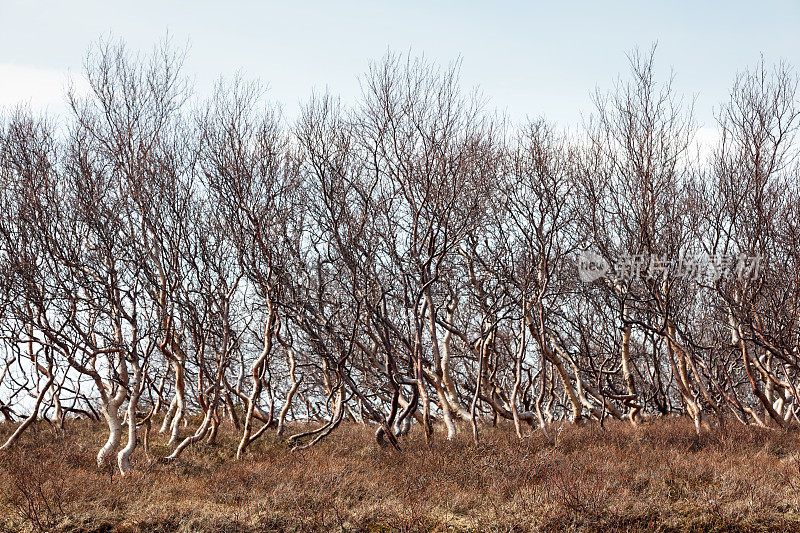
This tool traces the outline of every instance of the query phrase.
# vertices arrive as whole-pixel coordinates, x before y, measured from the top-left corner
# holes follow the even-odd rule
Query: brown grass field
[[[557,428],[557,444],[551,448],[538,433],[519,442],[510,426],[482,429],[483,444],[475,448],[466,427],[454,443],[440,437],[428,447],[418,427],[404,443],[404,450],[381,449],[373,442],[371,430],[359,425],[345,425],[312,449],[292,451],[271,433],[254,444],[243,461],[235,461],[235,436],[229,427],[214,445],[203,444],[191,449],[178,461],[167,465],[148,459],[139,447],[132,475],[124,479],[97,469],[94,457],[104,435],[102,426],[84,421],[69,422],[67,437],[58,437],[48,425],[40,423],[36,432],[26,434],[17,447],[0,455],[0,526],[5,531],[190,532],[331,531],[800,531],[800,471],[798,434],[731,426],[725,435],[715,429],[697,439],[688,420],[664,418],[636,428],[623,423]],[[151,456],[163,455],[168,451],[153,429]],[[0,425],[0,436],[6,437],[12,427]]]

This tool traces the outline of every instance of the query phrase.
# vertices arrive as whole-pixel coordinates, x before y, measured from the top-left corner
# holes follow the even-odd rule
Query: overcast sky
[[[60,112],[66,73],[80,74],[87,47],[104,34],[125,39],[134,48],[148,49],[168,31],[177,43],[190,45],[186,69],[202,92],[220,75],[230,76],[238,70],[267,82],[271,99],[281,102],[290,119],[314,89],[327,88],[349,100],[359,93],[357,76],[366,70],[369,60],[382,57],[388,49],[425,55],[443,64],[461,56],[464,86],[479,85],[493,106],[517,119],[543,115],[565,126],[575,126],[591,108],[590,94],[596,87],[609,88],[615,77],[626,69],[626,51],[658,41],[657,70],[664,76],[674,67],[678,90],[697,97],[697,117],[702,126],[713,127],[712,108],[725,99],[736,71],[755,63],[762,52],[769,63],[782,58],[800,68],[800,3],[792,2],[529,2],[375,2],[268,2],[66,1],[0,0],[0,107],[22,100]]]

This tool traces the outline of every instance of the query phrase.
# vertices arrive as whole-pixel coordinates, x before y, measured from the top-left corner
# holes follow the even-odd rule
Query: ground
[[[291,451],[272,431],[252,446],[243,461],[234,460],[236,435],[227,427],[215,445],[200,444],[169,465],[148,459],[141,448],[136,451],[133,474],[126,478],[96,468],[95,455],[104,438],[102,425],[86,421],[71,421],[63,438],[42,422],[35,433],[27,433],[13,450],[0,453],[0,528],[9,531],[208,532],[315,531],[800,531],[800,432],[747,428],[729,424],[726,433],[714,428],[697,438],[689,421],[681,418],[658,419],[636,428],[624,423],[556,427],[557,443],[551,447],[538,432],[519,442],[510,425],[482,428],[482,445],[474,446],[466,426],[454,442],[446,442],[440,430],[430,446],[417,429],[403,444],[403,450],[381,449],[374,442],[372,429],[355,424],[345,425],[312,449]],[[153,429],[151,456],[164,456],[168,451]],[[13,428],[0,424],[0,438],[6,437]]]

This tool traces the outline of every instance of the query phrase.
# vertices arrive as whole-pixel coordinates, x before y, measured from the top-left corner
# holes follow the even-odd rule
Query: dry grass
[[[455,442],[438,441],[428,448],[417,430],[402,452],[375,446],[370,429],[355,425],[343,427],[313,449],[292,452],[272,434],[255,444],[243,462],[232,459],[235,435],[224,431],[216,446],[201,445],[187,452],[179,462],[166,465],[148,461],[138,449],[133,475],[126,480],[97,470],[93,458],[103,439],[102,427],[88,422],[73,422],[65,439],[55,436],[45,425],[24,437],[17,448],[0,456],[0,525],[4,530],[85,531],[374,531],[800,531],[800,462],[794,459],[798,444],[797,434],[731,427],[728,434],[712,433],[696,439],[688,421],[667,418],[636,429],[621,423],[601,427],[561,427],[556,447],[549,447],[537,434],[519,443],[509,427],[483,429],[483,445],[474,448],[465,429]],[[153,454],[166,454],[166,448],[154,446]],[[12,429],[0,426],[0,438]]]

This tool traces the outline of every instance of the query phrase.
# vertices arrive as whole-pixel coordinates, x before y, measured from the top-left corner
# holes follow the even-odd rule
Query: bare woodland
[[[95,453],[98,467],[128,475],[146,458],[169,464],[193,447],[216,442],[223,425],[236,433],[229,460],[242,460],[254,442],[273,432],[297,450],[315,446],[349,422],[369,426],[376,446],[410,453],[410,448],[467,435],[477,446],[492,426],[507,424],[517,436],[555,442],[559,422],[602,426],[614,418],[637,427],[657,417],[687,416],[697,434],[741,425],[782,430],[800,424],[800,189],[798,78],[789,65],[763,62],[742,70],[716,111],[720,142],[706,151],[697,149],[693,98],[676,93],[670,73],[660,77],[653,50],[630,54],[630,70],[609,90],[599,90],[581,128],[572,132],[540,118],[521,123],[497,115],[480,93],[462,89],[457,63],[446,68],[418,58],[389,54],[361,77],[362,96],[346,106],[333,94],[314,94],[290,124],[259,83],[240,78],[219,82],[208,99],[197,97],[182,68],[184,55],[165,42],[148,54],[135,54],[119,42],[101,42],[86,55],[87,93],[68,91],[69,116],[51,117],[22,108],[4,110],[0,122],[0,412],[15,428],[0,449],[11,450],[44,423],[68,443],[75,418],[102,422],[107,440]],[[588,248],[612,262],[622,253],[677,257],[702,254],[761,257],[758,276],[699,280],[669,275],[583,282],[577,272],[576,255]],[[154,441],[169,445],[166,455],[149,449]]]

